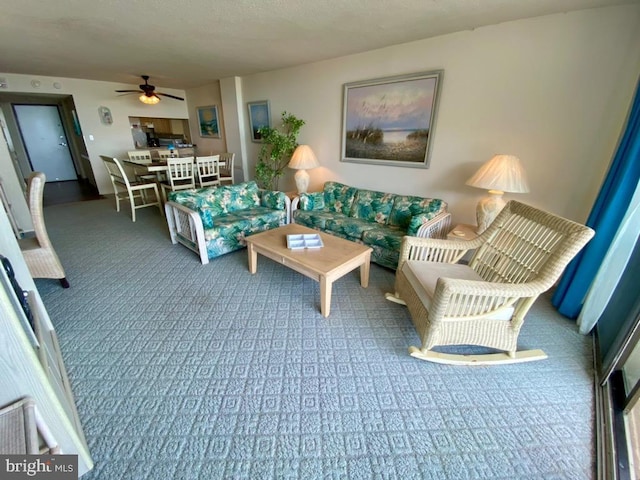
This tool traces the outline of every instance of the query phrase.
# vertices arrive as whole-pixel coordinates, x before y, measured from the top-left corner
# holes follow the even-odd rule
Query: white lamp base
[[[298,193],[306,193],[309,183],[310,178],[308,174],[305,169],[300,169],[295,173],[294,177]]]
[[[502,197],[504,192],[496,190],[489,190],[489,195],[483,198],[478,202],[476,210],[477,223],[478,225],[476,232],[480,234],[485,231],[504,207],[506,203]]]

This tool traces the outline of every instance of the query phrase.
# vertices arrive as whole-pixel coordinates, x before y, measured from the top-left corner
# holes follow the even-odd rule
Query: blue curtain
[[[617,231],[630,203],[640,179],[640,82],[637,87],[625,130],[604,182],[586,224],[595,230],[595,236],[568,266],[552,298],[552,302],[559,312],[570,318],[576,318],[580,312],[584,298]]]

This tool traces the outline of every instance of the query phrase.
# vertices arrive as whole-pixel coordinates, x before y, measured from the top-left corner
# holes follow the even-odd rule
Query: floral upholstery
[[[395,195],[392,194],[367,190],[359,190],[353,205],[353,212],[351,216],[354,218],[359,218],[369,222],[375,222],[386,225],[394,203]]]
[[[341,213],[345,215],[350,215],[353,202],[358,189],[336,182],[326,182],[323,189],[324,197],[324,209],[332,212]]]
[[[421,226],[447,210],[447,204],[442,200],[414,196],[398,195],[350,187],[337,182],[326,182],[322,192],[300,194],[299,209],[293,212],[294,222],[313,228],[372,247],[372,261],[394,270],[397,266],[401,242],[405,235],[415,236]]]
[[[429,220],[446,209],[446,205],[442,200],[438,199],[425,198],[413,196],[401,196],[399,195],[395,197],[394,206],[389,219],[389,225],[393,225],[408,229],[414,216],[421,214],[425,214]]]
[[[209,259],[237,250],[245,246],[245,238],[252,234],[285,225],[287,220],[286,195],[282,192],[259,190],[256,183],[252,181],[239,184],[184,190],[169,193],[168,200],[178,203],[198,212],[203,224],[207,254]]]

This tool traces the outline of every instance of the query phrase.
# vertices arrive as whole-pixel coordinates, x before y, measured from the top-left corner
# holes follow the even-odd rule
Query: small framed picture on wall
[[[216,105],[211,106],[197,107],[197,113],[200,132],[200,137],[211,138],[220,138],[220,133],[218,115],[218,110]]]
[[[265,101],[248,102],[249,123],[250,123],[252,141],[260,143],[262,140],[259,129],[263,127],[270,127],[270,112],[269,103],[266,99]]]

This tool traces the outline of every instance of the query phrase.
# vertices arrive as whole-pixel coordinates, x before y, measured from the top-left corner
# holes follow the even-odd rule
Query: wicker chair
[[[486,231],[473,240],[444,240],[406,236],[403,240],[395,281],[395,294],[386,294],[387,299],[406,305],[422,343],[421,349],[410,347],[410,354],[417,358],[441,363],[460,364],[514,363],[547,358],[542,350],[516,351],[518,336],[527,313],[539,295],[552,287],[568,263],[593,236],[595,231],[582,225],[515,201],[510,201]],[[470,355],[436,352],[431,348],[449,345],[470,345],[487,347],[505,352]],[[476,249],[468,265],[456,263],[471,249]]]
[[[28,196],[29,208],[36,237],[19,239],[19,245],[32,278],[39,278],[58,279],[63,288],[70,288],[64,269],[58,257],[48,236],[44,220],[42,202],[46,178],[43,172],[33,172],[28,179]]]

